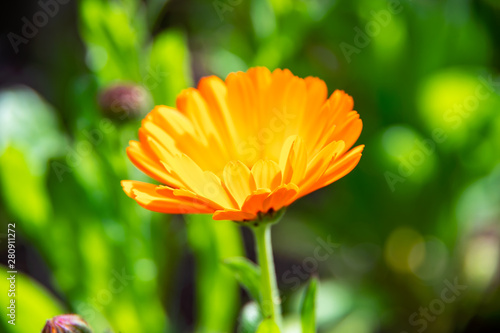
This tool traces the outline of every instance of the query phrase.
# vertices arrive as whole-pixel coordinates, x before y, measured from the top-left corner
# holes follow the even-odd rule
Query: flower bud
[[[57,316],[47,321],[46,324],[41,333],[92,333],[91,329],[88,325],[80,316],[72,314],[68,314]]]
[[[99,105],[105,116],[114,119],[123,121],[140,116],[149,107],[150,97],[146,90],[140,86],[132,84],[120,84],[118,85],[110,86],[102,90],[99,97]]]

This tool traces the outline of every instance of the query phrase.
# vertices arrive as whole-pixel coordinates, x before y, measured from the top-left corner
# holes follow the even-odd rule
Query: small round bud
[[[49,320],[47,320],[46,324],[41,333],[92,333],[91,329],[88,325],[79,315],[68,314],[64,315],[57,316]]]
[[[150,97],[147,91],[140,86],[132,84],[120,84],[116,85],[110,86],[102,90],[99,97],[99,105],[105,116],[117,120],[125,121],[142,115],[149,105]]]

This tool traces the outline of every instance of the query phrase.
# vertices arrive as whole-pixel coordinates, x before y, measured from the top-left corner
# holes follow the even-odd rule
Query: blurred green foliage
[[[61,314],[66,310],[44,287],[32,279],[22,274],[18,273],[15,277],[17,293],[15,301],[16,318],[15,325],[8,325],[8,332],[22,333],[27,332],[36,332],[41,331],[45,323],[45,319]],[[3,292],[0,297],[1,304],[10,305],[10,298],[7,292],[11,288],[10,285],[13,280],[8,280],[12,276],[7,273],[8,267],[1,265],[0,284]],[[4,323],[12,318],[5,317],[9,319],[2,321]]]
[[[312,333],[316,332],[316,308],[317,286],[318,281],[314,277],[309,283],[302,302],[301,315],[302,333]]]
[[[365,126],[359,142],[367,145],[359,166],[345,178],[296,202],[273,231],[278,278],[285,310],[285,331],[301,332],[302,291],[313,271],[319,275],[315,318],[321,332],[335,333],[394,332],[487,332],[499,327],[500,197],[500,7],[496,0],[415,0],[411,1],[359,0],[169,0],[80,0],[72,14],[62,6],[60,15],[74,15],[71,40],[61,39],[52,55],[54,62],[36,72],[43,77],[43,95],[25,86],[4,86],[0,93],[0,183],[2,235],[10,222],[17,223],[19,267],[25,274],[18,274],[19,327],[0,322],[4,332],[37,332],[48,318],[61,312],[78,312],[99,332],[255,332],[260,317],[246,293],[241,293],[223,260],[244,254],[242,235],[231,223],[215,223],[207,216],[172,217],[145,211],[124,195],[118,182],[123,179],[148,180],[128,160],[124,151],[130,139],[136,138],[142,114],[130,109],[127,99],[112,104],[120,121],[100,112],[99,96],[115,85],[135,84],[146,92],[145,109],[157,104],[175,105],[175,95],[205,75],[214,74],[221,76],[256,65],[287,68],[298,76],[316,75],[326,81],[330,92],[340,88],[351,94]],[[451,302],[442,302],[442,291],[456,279],[468,288]],[[446,307],[429,321],[418,312],[440,302]],[[31,52],[43,54],[49,51],[35,40]],[[263,323],[258,332],[274,332]],[[0,294],[2,305],[7,301],[5,293]],[[2,267],[0,283],[6,284]]]

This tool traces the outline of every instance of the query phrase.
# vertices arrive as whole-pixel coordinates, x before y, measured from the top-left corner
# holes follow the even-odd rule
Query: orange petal
[[[315,154],[327,144],[332,141],[344,140],[342,137],[338,137],[332,138],[338,127],[345,123],[347,115],[352,111],[353,103],[352,97],[340,90],[336,90],[322,107],[320,113],[321,115],[319,119],[312,119],[306,127],[308,147],[311,147]],[[319,123],[323,125],[319,129],[317,125]]]
[[[271,208],[277,211],[285,206],[289,205],[293,200],[296,196],[300,189],[293,183],[288,183],[290,184],[282,185],[276,189],[264,200],[263,205],[264,212],[266,212]]]
[[[174,187],[178,187],[181,183],[166,170],[162,164],[158,161],[156,157],[147,151],[142,143],[135,141],[130,141],[129,146],[126,150],[128,156],[132,163],[143,172],[154,179],[158,180],[160,182]]]
[[[243,145],[248,137],[259,128],[259,115],[257,111],[260,106],[259,99],[255,86],[248,74],[243,72],[238,72],[234,73],[230,73],[225,81],[227,88],[227,96],[228,104],[235,127],[238,132],[236,138],[237,145]]]
[[[314,77],[306,77],[305,81],[307,89],[307,105],[306,109],[308,113],[311,112],[315,113],[319,112],[327,97],[328,91],[327,87],[324,81],[318,78]]]
[[[190,119],[176,109],[164,106],[157,106],[148,115],[142,123],[141,131],[146,133],[148,143],[150,143],[150,138],[152,138],[168,152],[168,156],[161,161],[168,162],[171,156],[185,153],[201,166],[206,169],[218,168],[221,164],[215,159],[206,158],[206,150],[208,147],[208,143],[207,139],[196,131]],[[155,147],[150,147],[156,152]]]
[[[264,95],[264,91],[268,89],[272,81],[272,75],[269,69],[265,67],[255,67],[247,70],[245,74],[249,77],[255,87],[257,92],[262,96]]]
[[[295,183],[299,183],[303,178],[306,170],[307,164],[307,153],[302,139],[298,136],[290,136],[286,141],[282,148],[279,165],[282,171],[282,184],[287,184],[291,182]]]
[[[269,109],[271,110],[275,109],[281,112],[286,112],[290,117],[290,124],[286,127],[293,129],[296,134],[297,124],[299,125],[305,110],[307,102],[307,86],[305,80],[295,76],[287,69],[283,70],[277,69],[272,74],[272,82],[269,88]],[[272,113],[268,113],[269,116]]]
[[[200,136],[200,140],[203,139],[204,143],[208,144],[212,152],[216,155],[225,160],[229,160],[229,156],[228,151],[225,147],[225,143],[220,133],[217,125],[212,118],[210,108],[201,94],[197,89],[189,88],[181,92],[177,98],[177,109],[185,114],[191,121],[196,131]]]
[[[173,194],[178,197],[183,197],[192,198],[204,203],[205,204],[209,207],[213,208],[215,210],[223,209],[225,208],[221,206],[212,201],[208,200],[193,192],[189,190],[185,189],[173,189]]]
[[[236,157],[235,154],[235,140],[239,135],[238,130],[235,126],[227,101],[227,88],[225,82],[215,76],[208,76],[210,77],[205,77],[200,80],[198,85],[198,89],[208,105],[210,111],[209,115],[213,123],[217,128],[218,132],[222,139],[225,145],[225,148],[230,151],[230,156]]]
[[[358,164],[361,157],[361,154],[364,148],[364,145],[361,145],[354,148],[338,159],[332,162],[325,173],[318,181],[314,187],[311,191],[315,190],[328,185],[343,177],[353,170],[356,165]]]
[[[203,171],[191,158],[184,154],[173,157],[170,161],[169,165],[165,164],[164,165],[169,168],[170,173],[178,178],[182,182],[183,186],[180,186],[190,190],[200,196],[216,204],[226,208],[237,208],[228,193],[227,193],[220,180],[215,174],[209,171]]]
[[[246,199],[256,188],[255,181],[253,176],[248,167],[240,161],[230,161],[224,169],[223,174],[224,183],[226,187],[240,208],[242,206]]]
[[[354,144],[358,139],[361,133],[362,129],[362,122],[359,118],[359,114],[355,111],[350,111],[346,116],[343,123],[338,124],[329,140],[335,141],[342,140],[345,142],[345,147],[343,152],[348,151]]]
[[[255,180],[256,185],[258,189],[266,189],[273,190],[281,184],[281,170],[278,164],[271,160],[258,160],[253,166],[251,171]]]
[[[213,218],[215,220],[224,220],[241,221],[245,221],[254,220],[257,216],[253,214],[248,213],[237,210],[225,209],[227,210],[219,210],[215,212],[214,211]]]
[[[343,141],[336,141],[329,144],[314,156],[312,160],[308,163],[307,170],[305,176],[300,184],[300,188],[301,196],[305,194],[310,193],[308,191],[315,186],[316,182],[321,178],[327,169],[336,158],[341,155],[344,150],[345,145]]]
[[[242,206],[241,210],[250,213],[258,214],[256,213],[260,212],[265,212],[263,205],[264,202],[267,198],[271,192],[269,189],[259,189],[255,191],[251,194],[251,195],[247,197],[243,205]]]
[[[142,182],[125,180],[121,182],[123,189],[128,196],[136,200],[138,204],[145,208],[156,212],[174,214],[197,213],[210,213],[215,212],[213,208],[207,206],[205,203],[193,198],[175,196],[172,188],[164,186],[159,186],[152,184]]]
[[[321,132],[321,128],[325,126],[325,122],[324,115],[321,114],[323,104],[325,104],[328,92],[327,87],[324,81],[315,77],[305,77],[307,100],[305,110],[297,122],[298,126],[297,130],[297,134],[303,138],[306,145],[306,149],[309,156],[313,156],[317,151],[314,146],[317,139],[316,135],[318,131]],[[312,139],[308,136],[314,134]]]

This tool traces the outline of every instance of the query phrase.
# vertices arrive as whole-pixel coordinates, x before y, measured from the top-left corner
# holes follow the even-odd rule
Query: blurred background
[[[221,76],[256,65],[289,69],[298,76],[317,76],[325,80],[330,91],[341,88],[353,96],[365,127],[357,143],[367,145],[359,166],[343,179],[294,203],[273,232],[278,281],[284,303],[287,332],[300,332],[298,304],[311,273],[320,277],[318,308],[319,331],[327,333],[412,332],[499,332],[500,318],[500,2],[496,0],[206,0],[45,0],[4,3],[0,52],[0,263],[7,264],[7,223],[17,224],[17,326],[0,321],[0,332],[39,332],[48,318],[61,313],[79,313],[99,332],[254,332],[251,318],[257,315],[247,296],[219,263],[227,257],[253,253],[250,233],[228,222],[212,223],[207,216],[168,216],[145,211],[121,191],[121,179],[149,180],[128,161],[124,150],[130,139],[136,139],[141,118],[156,104],[174,105],[177,93],[209,74]],[[0,268],[0,307],[8,304],[6,266]]]

